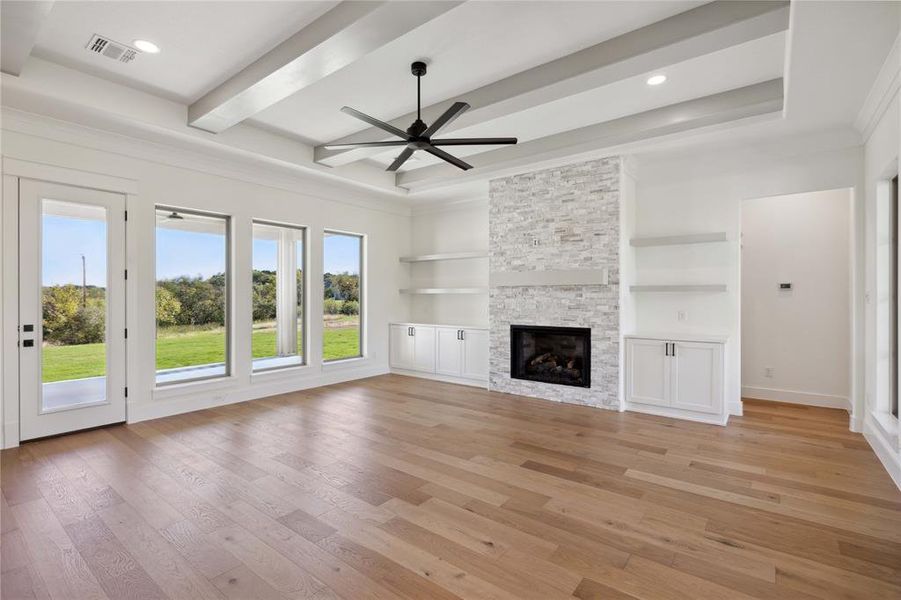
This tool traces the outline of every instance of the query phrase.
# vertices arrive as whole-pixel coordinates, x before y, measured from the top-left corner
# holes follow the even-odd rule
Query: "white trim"
[[[730,402],[728,405],[728,414],[735,416],[743,416],[743,403],[740,401],[736,402]]]
[[[625,410],[630,412],[634,412],[676,419],[677,420],[684,420],[720,426],[725,426],[728,422],[730,415],[729,411],[721,415],[714,415],[674,408],[661,406],[653,406],[627,402]]]
[[[426,215],[479,208],[487,208],[489,201],[487,196],[448,201],[443,199],[428,200],[424,199],[416,199],[416,196],[410,196],[415,199],[411,204],[411,216],[417,216]],[[485,183],[487,187],[487,180]]]
[[[747,386],[741,386],[742,397],[752,399],[783,402],[809,406],[840,409],[851,412],[851,407],[848,397],[821,393],[768,388]]]
[[[280,162],[273,164],[264,157],[242,151],[204,143],[199,140],[180,140],[189,146],[177,145],[175,140],[157,141],[87,126],[45,115],[2,106],[2,130],[140,160],[147,161],[260,185],[354,207],[407,216],[411,214],[410,204],[403,189],[388,189],[375,188],[345,179],[337,179],[332,175],[295,170],[298,166]]]
[[[122,194],[137,194],[138,184],[135,180],[98,173],[13,158],[4,155],[3,159],[3,170],[5,174],[14,175],[23,178],[78,187],[105,191]]]
[[[865,143],[869,138],[901,87],[901,33],[896,38],[854,122],[854,126],[861,134]]]
[[[0,273],[2,273],[2,296],[0,302],[2,322],[0,321],[1,340],[0,357],[0,414],[2,421],[0,447],[13,447],[19,445],[19,363],[18,338],[18,178],[4,173],[2,185],[2,205],[0,205],[0,245]]]
[[[901,452],[885,439],[871,415],[867,415],[864,421],[863,430],[863,435],[886,470],[899,489],[901,489]]]
[[[391,368],[390,373],[395,374],[426,379],[486,389],[488,388],[488,383],[487,379],[483,380],[463,378],[463,377],[452,376],[395,368]]]

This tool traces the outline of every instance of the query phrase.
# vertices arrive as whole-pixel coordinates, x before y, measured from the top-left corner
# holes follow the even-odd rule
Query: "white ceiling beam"
[[[19,75],[36,42],[38,34],[46,18],[52,9],[54,2],[50,1],[12,1],[4,0],[0,5],[0,71],[15,76]]]
[[[447,131],[468,127],[667,66],[780,32],[789,27],[789,3],[784,1],[759,2],[755,1],[717,1],[682,13],[487,85],[422,109],[424,122],[432,122],[456,100],[465,100],[473,107],[457,119]],[[322,165],[337,166],[374,156],[382,149],[327,149],[322,145],[315,148],[314,159]],[[372,127],[330,142],[336,144],[381,141],[391,138],[378,128]],[[389,122],[404,131],[417,116],[412,112]]]
[[[347,66],[388,43],[461,4],[456,1],[377,2],[350,0],[341,3],[191,105],[188,111],[188,125],[218,134],[308,86]]]
[[[465,172],[446,164],[436,164],[396,174],[397,186],[413,191],[439,186],[451,180],[458,182],[466,178],[484,178],[490,173],[533,163],[625,144],[770,113],[778,113],[783,109],[784,95],[783,79],[772,80],[631,115],[617,119],[551,135],[520,144],[464,157],[475,168]]]

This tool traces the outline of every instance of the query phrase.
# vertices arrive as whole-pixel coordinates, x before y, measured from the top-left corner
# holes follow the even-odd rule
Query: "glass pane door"
[[[20,439],[25,440],[125,420],[125,198],[119,194],[24,180],[20,184],[19,212],[20,268]]]

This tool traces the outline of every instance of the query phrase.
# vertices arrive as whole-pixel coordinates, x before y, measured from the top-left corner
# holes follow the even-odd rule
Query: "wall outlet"
[[[683,310],[679,310],[678,312],[677,310],[677,320],[680,321],[687,321],[688,319],[688,315],[687,311]]]
[[[773,378],[774,372],[774,368],[772,367],[765,367],[765,374],[764,372],[765,377],[769,378]]]

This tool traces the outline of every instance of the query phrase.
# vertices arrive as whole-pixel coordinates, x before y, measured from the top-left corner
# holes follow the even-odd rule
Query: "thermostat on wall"
[[[779,283],[779,289],[784,290],[791,290],[792,288],[792,283],[789,282]]]

